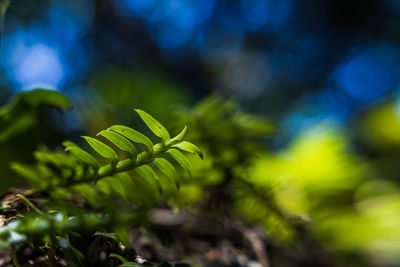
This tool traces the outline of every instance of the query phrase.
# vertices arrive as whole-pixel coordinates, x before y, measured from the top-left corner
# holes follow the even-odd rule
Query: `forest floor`
[[[118,266],[123,263],[111,254],[115,253],[140,266],[171,266],[180,267],[189,266],[254,267],[287,266],[341,266],[334,257],[322,249],[314,242],[305,235],[289,246],[278,246],[259,229],[248,225],[242,221],[228,214],[203,211],[195,214],[185,211],[177,213],[166,207],[153,210],[149,215],[150,226],[146,228],[132,225],[130,229],[130,238],[131,242],[128,247],[123,245],[110,235],[95,233],[80,233],[76,235],[70,235],[69,243],[85,257],[81,266]],[[0,266],[15,266],[13,262],[18,261],[19,266],[72,266],[67,259],[67,255],[60,249],[53,249],[42,242],[32,240],[17,248],[13,251],[5,248],[0,249]],[[2,206],[10,208],[0,210],[0,224],[5,225],[19,217],[29,209],[16,195],[22,193],[35,204],[35,191],[12,190],[1,196]]]

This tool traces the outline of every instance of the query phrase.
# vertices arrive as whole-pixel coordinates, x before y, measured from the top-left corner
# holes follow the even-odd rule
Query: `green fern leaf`
[[[123,136],[115,132],[108,130],[104,130],[100,132],[96,135],[100,135],[106,138],[120,149],[125,151],[129,153],[130,154],[130,158],[135,162],[136,162],[137,155],[137,151],[134,145],[128,140]]]
[[[187,126],[185,126],[183,130],[175,137],[174,136],[174,140],[178,140],[179,141],[183,139],[186,135],[187,131]]]
[[[155,135],[159,137],[165,142],[166,142],[171,139],[169,133],[163,125],[146,112],[139,109],[135,109],[135,110],[139,115],[141,118],[149,128]]]
[[[100,163],[98,162],[96,158],[95,158],[90,154],[84,150],[80,148],[75,144],[69,141],[67,141],[63,143],[63,144],[65,148],[65,151],[68,151],[72,153],[77,159],[86,164],[91,166],[96,169],[97,169],[100,167]]]
[[[38,175],[38,173],[35,167],[30,166],[16,162],[12,162],[14,163],[11,163],[11,168],[17,173],[27,180],[33,183],[40,183],[40,179]]]
[[[115,258],[119,260],[123,263],[125,263],[129,261],[127,260],[123,257],[122,256],[115,253],[110,253],[110,256],[108,257],[112,257]]]
[[[163,173],[170,179],[175,183],[177,189],[179,189],[180,185],[179,182],[179,178],[176,171],[174,167],[170,162],[163,158],[156,158],[155,160],[154,158],[154,163],[161,172]]]
[[[136,191],[137,189],[134,184],[132,180],[132,178],[128,173],[124,172],[122,173],[121,173],[114,175],[113,179],[115,179],[123,186],[125,193],[126,199],[131,200],[129,201],[135,202],[135,197],[132,193]]]
[[[144,144],[149,152],[152,153],[153,149],[153,144],[151,140],[147,137],[139,132],[131,128],[124,126],[118,125],[114,125],[107,129],[113,131],[122,135],[128,139],[134,142]]]
[[[173,146],[174,147],[176,147],[182,150],[196,154],[202,159],[203,159],[203,154],[199,148],[195,145],[191,143],[186,141],[183,141]]]
[[[111,192],[111,190],[117,194],[118,195],[126,199],[127,198],[126,195],[125,189],[124,187],[119,180],[112,177],[107,177],[97,182],[96,185],[102,192],[109,195]]]
[[[171,149],[166,152],[169,153],[173,159],[177,161],[180,166],[186,170],[189,174],[190,176],[192,168],[192,167],[190,162],[186,156],[178,150],[176,149]]]
[[[157,188],[161,195],[163,192],[163,190],[159,181],[157,175],[152,168],[147,165],[143,165],[135,169],[135,170],[138,174],[144,178],[146,178],[151,184]]]
[[[95,151],[100,155],[105,158],[109,159],[113,162],[117,162],[118,161],[118,157],[115,151],[111,148],[105,144],[98,140],[94,138],[86,136],[82,136]]]

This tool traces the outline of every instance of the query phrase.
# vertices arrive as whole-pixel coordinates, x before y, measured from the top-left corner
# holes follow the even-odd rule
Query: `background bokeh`
[[[380,266],[396,266],[400,261],[400,219],[400,86],[400,0],[361,1],[329,0],[205,0],[201,1],[181,0],[82,0],[72,1],[50,0],[12,0],[5,18],[0,57],[0,103],[5,104],[16,93],[39,87],[63,92],[71,99],[74,109],[67,112],[42,109],[38,123],[28,135],[16,136],[5,145],[0,143],[2,180],[0,189],[4,190],[17,182],[8,167],[9,162],[18,159],[32,161],[31,153],[39,142],[54,148],[64,139],[75,140],[84,132],[92,135],[114,123],[135,123],[132,107],[146,110],[167,125],[172,125],[176,118],[173,114],[183,106],[190,107],[207,96],[215,94],[235,100],[243,110],[272,120],[276,128],[274,136],[264,142],[269,150],[254,163],[249,182],[261,188],[281,188],[275,196],[284,209],[291,214],[307,214],[316,224],[316,235],[329,249],[363,252]],[[250,216],[249,201],[237,208]],[[259,221],[268,227],[272,220],[266,216]]]
[[[158,1],[126,0],[98,1],[87,0],[73,1],[34,1],[21,0],[12,2],[6,15],[1,62],[2,73],[1,78],[3,102],[15,92],[40,86],[63,91],[78,98],[87,97],[95,99],[98,94],[133,103],[127,100],[130,91],[150,92],[165,94],[161,104],[171,104],[175,101],[189,102],[215,91],[237,98],[251,110],[276,116],[284,120],[285,134],[290,135],[308,124],[331,116],[342,123],[351,118],[361,110],[383,99],[396,99],[400,56],[397,28],[400,12],[400,2],[395,0],[370,1],[341,1],[277,0],[230,1],[216,0],[195,1],[179,0]],[[140,92],[131,97],[139,104]]]

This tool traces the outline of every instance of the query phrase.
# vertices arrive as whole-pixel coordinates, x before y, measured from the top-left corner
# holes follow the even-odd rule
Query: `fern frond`
[[[153,162],[161,172],[171,179],[178,189],[180,181],[174,166],[166,159],[160,157],[168,152],[173,159],[187,171],[191,170],[190,163],[186,156],[177,149],[197,154],[202,158],[203,156],[200,150],[195,145],[184,140],[187,130],[186,126],[179,134],[172,138],[164,126],[147,113],[141,110],[136,110],[144,122],[155,135],[162,139],[159,143],[153,144],[150,138],[135,130],[126,126],[116,125],[112,126],[105,130],[98,132],[97,137],[101,136],[103,140],[87,136],[83,136],[91,148],[99,155],[109,161],[107,164],[101,164],[99,160],[93,155],[73,142],[67,141],[63,143],[66,153],[58,153],[46,151],[38,151],[35,153],[37,161],[37,165],[33,167],[25,166],[18,163],[13,163],[12,168],[22,176],[28,179],[33,185],[43,189],[56,186],[70,186],[78,184],[94,182],[107,177],[114,177],[119,174],[135,169],[161,192],[162,189],[157,177],[152,169],[147,164]],[[133,143],[145,144],[146,150],[138,154],[138,148]],[[117,149],[125,151],[128,155],[128,158],[120,158]],[[115,146],[117,150],[105,143],[105,139],[109,141]]]
[[[43,146],[33,154],[38,162],[33,167],[19,163],[13,163],[12,168],[31,183],[34,187],[46,191],[50,197],[54,197],[54,206],[43,206],[43,211],[35,206],[27,198],[20,196],[31,210],[35,211],[0,228],[0,245],[10,245],[19,243],[50,232],[61,234],[67,232],[75,232],[115,227],[131,222],[143,220],[146,216],[146,209],[157,200],[141,190],[150,186],[152,190],[161,194],[163,190],[155,169],[157,169],[170,180],[179,189],[180,178],[173,164],[163,157],[167,154],[185,170],[190,172],[191,166],[189,160],[178,149],[195,153],[202,157],[200,150],[194,145],[184,140],[187,130],[187,126],[177,135],[171,138],[166,128],[144,111],[137,110],[140,116],[153,133],[161,139],[159,143],[153,144],[150,138],[133,129],[126,126],[115,125],[98,133],[97,138],[84,136],[88,144],[96,153],[92,153],[69,141],[64,142],[65,151],[53,152]],[[58,208],[57,204],[61,205],[66,198],[74,199],[76,193],[81,196],[95,206],[111,207],[102,216],[92,213],[83,212],[81,207],[76,211],[70,209]],[[128,212],[116,212],[119,201],[115,199],[110,200],[115,194],[121,197],[121,201],[127,200],[136,204],[127,208]],[[127,173],[133,169],[143,179],[135,180]],[[146,149],[138,154],[139,147],[135,143],[145,144]],[[103,161],[98,160],[98,156],[104,157]],[[118,153],[120,149],[125,153]],[[93,182],[97,182],[94,187]]]

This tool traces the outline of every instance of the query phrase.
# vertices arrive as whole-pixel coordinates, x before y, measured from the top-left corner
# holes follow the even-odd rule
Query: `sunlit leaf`
[[[135,110],[139,115],[141,118],[153,133],[159,137],[165,142],[169,140],[170,138],[170,136],[168,132],[164,126],[150,115],[144,111],[139,109],[135,109]]]
[[[111,160],[114,162],[118,161],[118,157],[115,151],[111,148],[105,144],[98,140],[94,138],[86,136],[82,136],[89,144],[95,151],[103,157]]]
[[[175,141],[180,141],[186,136],[187,130],[187,126],[185,126],[183,130],[176,136],[172,139]]]
[[[134,142],[144,144],[149,152],[153,152],[153,144],[151,140],[147,137],[139,132],[131,128],[124,126],[118,125],[114,125],[107,129],[116,132],[124,136],[130,140]]]
[[[191,143],[186,141],[183,141],[173,146],[174,147],[176,147],[182,150],[196,154],[202,159],[203,159],[203,154],[199,148],[195,145]]]
[[[136,161],[137,153],[135,146],[128,140],[123,136],[113,131],[108,130],[104,130],[100,132],[96,135],[100,135],[106,138],[120,149],[125,151],[129,153],[130,154],[130,158],[135,162]]]

